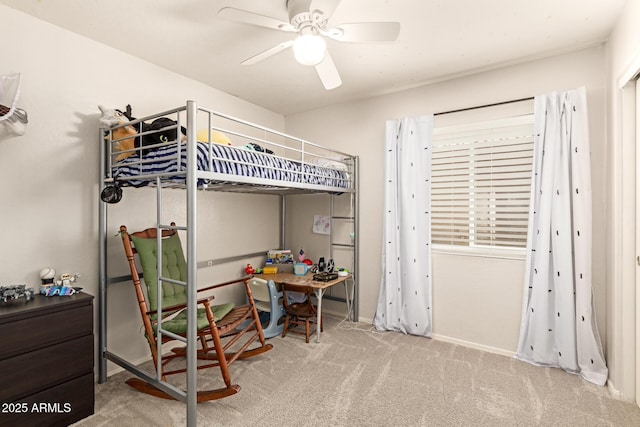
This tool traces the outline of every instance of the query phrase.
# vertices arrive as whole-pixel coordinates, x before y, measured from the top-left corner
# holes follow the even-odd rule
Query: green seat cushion
[[[187,325],[186,310],[184,310],[175,317],[167,321],[163,322],[163,329],[176,334],[182,334],[186,332]],[[230,312],[234,307],[234,303],[227,303],[225,304],[210,306],[213,313],[214,319],[217,322]],[[209,326],[205,308],[199,308],[197,314],[197,329],[200,330]],[[154,323],[154,334],[156,331],[157,327]]]

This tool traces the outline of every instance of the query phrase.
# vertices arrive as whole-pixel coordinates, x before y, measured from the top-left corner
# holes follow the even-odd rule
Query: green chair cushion
[[[157,310],[158,306],[157,299],[158,276],[157,273],[157,244],[156,239],[149,239],[130,236],[139,255],[140,262],[143,272],[144,281],[146,285],[149,308],[152,311]],[[175,235],[162,239],[162,275],[175,280],[186,281],[186,263],[179,237],[176,233]],[[175,305],[186,304],[186,289],[184,286],[163,282],[162,287],[162,307],[167,307]]]
[[[163,329],[176,334],[182,334],[186,332],[187,325],[186,310],[184,310],[175,317],[167,321],[163,322]],[[225,304],[210,306],[213,313],[214,319],[217,322],[229,313],[234,307],[234,303],[227,303]],[[199,330],[205,328],[209,325],[206,315],[206,310],[203,308],[199,308],[197,314],[197,329]],[[157,333],[157,325],[154,324],[154,333]]]

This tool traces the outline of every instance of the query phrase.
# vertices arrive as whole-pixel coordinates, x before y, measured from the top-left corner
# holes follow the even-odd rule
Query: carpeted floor
[[[305,344],[304,337],[294,335],[272,338],[273,350],[250,360],[238,361],[231,366],[232,380],[243,388],[239,393],[226,399],[198,404],[198,425],[207,426],[558,426],[640,426],[640,409],[634,404],[614,399],[605,387],[600,387],[557,369],[536,367],[514,359],[435,340],[388,332],[373,332],[368,325],[349,323],[326,315],[322,342]],[[186,426],[186,408],[183,403],[155,398],[135,391],[123,382],[132,375],[124,372],[110,377],[107,382],[96,386],[96,414],[76,424],[83,427],[112,426]],[[210,370],[207,376],[200,375],[204,388],[220,388],[219,371]]]

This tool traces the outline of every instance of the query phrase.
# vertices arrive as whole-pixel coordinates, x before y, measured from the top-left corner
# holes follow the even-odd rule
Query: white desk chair
[[[248,283],[250,288],[258,311],[270,313],[270,318],[267,326],[263,327],[264,338],[270,338],[276,336],[281,335],[284,327],[284,321],[279,322],[285,315],[285,310],[281,302],[282,292],[278,291],[272,279],[268,281],[263,279],[252,277]]]

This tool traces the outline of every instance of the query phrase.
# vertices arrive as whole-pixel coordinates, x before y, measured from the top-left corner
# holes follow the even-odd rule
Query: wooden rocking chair
[[[272,349],[272,344],[266,344],[258,314],[248,283],[249,277],[243,278],[198,289],[199,293],[240,283],[244,286],[248,303],[235,308],[233,304],[212,305],[213,296],[198,298],[197,329],[199,347],[197,353],[198,359],[208,361],[197,366],[198,370],[219,366],[225,386],[219,389],[198,391],[197,402],[213,400],[233,395],[240,390],[240,386],[231,383],[229,367],[235,360],[248,358]],[[124,225],[120,229],[126,256],[129,264],[141,315],[154,364],[157,367],[157,336],[158,320],[157,287],[159,283],[157,275],[157,228],[152,228],[129,234]],[[186,336],[186,287],[162,279],[162,328],[177,335]],[[162,234],[162,278],[177,281],[186,281],[186,263],[178,235],[175,230],[164,230]],[[184,358],[187,349],[183,346],[171,349],[171,353],[162,355],[161,374],[162,381],[166,380],[166,376],[186,372],[185,368],[169,370],[165,369],[166,365],[177,358]],[[139,378],[133,378],[125,382],[141,392],[168,399],[173,397]],[[145,297],[141,284],[141,278],[134,259],[136,252],[139,258],[147,291],[148,301]],[[161,334],[162,343],[175,340],[165,334]],[[249,348],[256,340],[261,344],[257,347]]]

